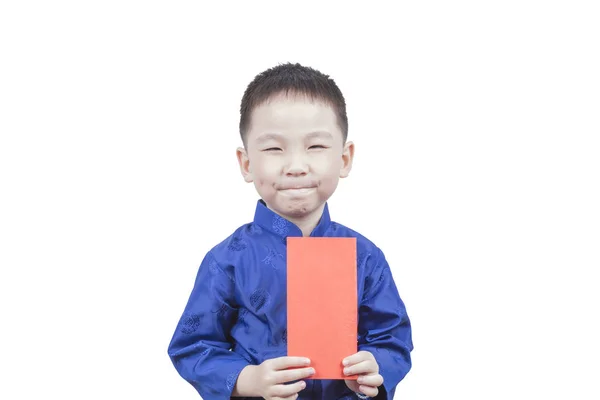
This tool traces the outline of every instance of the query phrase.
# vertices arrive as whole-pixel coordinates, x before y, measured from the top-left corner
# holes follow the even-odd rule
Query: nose
[[[286,164],[285,171],[286,176],[302,176],[307,174],[308,170],[308,165],[305,159],[302,155],[298,154],[291,154]]]

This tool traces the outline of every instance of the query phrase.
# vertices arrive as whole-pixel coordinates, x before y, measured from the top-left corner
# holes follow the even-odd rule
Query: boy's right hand
[[[247,366],[239,375],[234,393],[240,396],[254,397],[259,396],[269,400],[292,400],[298,398],[298,393],[306,387],[306,383],[301,381],[290,384],[285,384],[312,376],[315,372],[313,368],[309,367],[311,360],[300,357],[286,357],[288,356],[266,360],[261,364],[257,366]]]

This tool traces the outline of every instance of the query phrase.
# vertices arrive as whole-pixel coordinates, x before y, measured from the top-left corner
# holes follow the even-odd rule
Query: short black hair
[[[277,94],[288,93],[304,95],[314,100],[320,100],[330,105],[336,114],[339,126],[342,132],[344,143],[348,135],[348,123],[345,100],[341,91],[332,78],[315,69],[296,63],[284,63],[268,69],[257,75],[247,87],[242,98],[240,109],[240,119],[239,128],[242,141],[246,144],[245,138],[251,122],[251,114],[254,109]]]

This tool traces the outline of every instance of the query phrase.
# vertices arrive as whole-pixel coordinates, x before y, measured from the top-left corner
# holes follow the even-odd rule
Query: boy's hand
[[[364,394],[370,397],[376,397],[379,392],[378,387],[383,384],[383,378],[379,373],[379,366],[371,352],[365,351],[361,351],[343,360],[344,370],[344,374],[348,376],[353,375],[359,375],[357,380],[345,380],[346,385],[355,392]]]
[[[303,381],[296,382],[292,384],[284,384],[306,378],[315,373],[314,369],[309,367],[310,360],[300,357],[280,357],[274,359],[266,360],[258,366],[248,366],[240,373],[234,394],[238,396],[261,397],[268,400],[292,400],[298,398],[298,393],[306,387],[306,383]],[[289,370],[289,368],[298,368]]]

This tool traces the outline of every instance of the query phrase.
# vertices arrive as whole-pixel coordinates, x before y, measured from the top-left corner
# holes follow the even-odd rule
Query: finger
[[[363,394],[368,396],[369,397],[374,398],[378,395],[379,391],[376,387],[373,387],[364,385],[360,385],[359,387],[359,391]]]
[[[363,361],[357,364],[344,368],[344,374],[348,376],[350,375],[367,374],[379,373],[378,364],[373,360],[366,360],[368,361]]]
[[[348,366],[360,363],[360,362],[372,359],[374,360],[374,357],[370,352],[366,351],[360,351],[350,356],[345,358],[342,362],[344,366]]]
[[[303,380],[302,381],[287,385],[276,385],[273,387],[271,392],[274,397],[283,398],[293,397],[297,393],[306,388],[306,384]]]
[[[281,370],[294,367],[304,367],[310,365],[310,359],[303,357],[290,357],[286,356],[277,358],[271,360],[271,365],[274,370]]]
[[[310,368],[288,369],[290,370],[277,371],[275,379],[277,383],[283,383],[290,382],[310,377],[312,374],[313,376],[315,372],[314,368],[308,367]]]
[[[357,384],[362,385],[374,387],[378,387],[382,385],[384,381],[383,377],[379,374],[372,374],[368,375],[362,375],[357,378]]]

